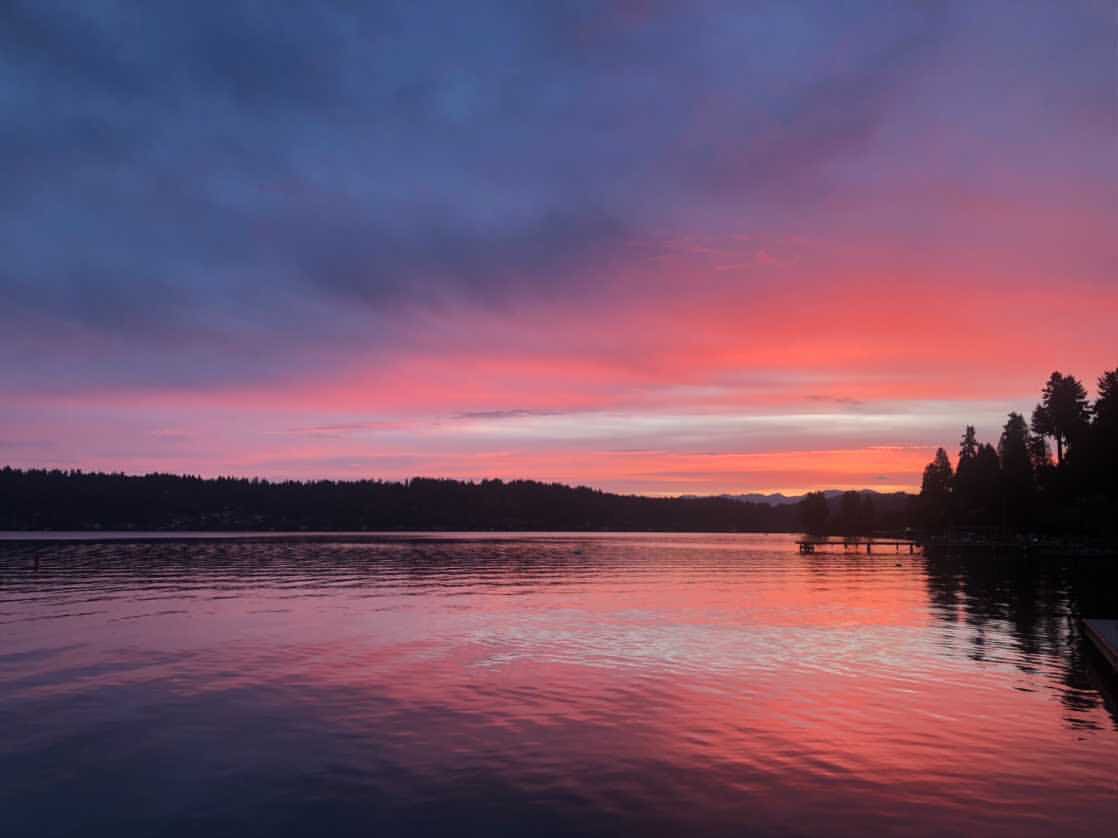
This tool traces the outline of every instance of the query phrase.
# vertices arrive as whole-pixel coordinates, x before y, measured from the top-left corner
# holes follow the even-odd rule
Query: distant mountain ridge
[[[782,493],[745,493],[743,494],[723,494],[718,497],[746,503],[761,503],[773,505],[785,505],[799,503],[805,495],[786,495]],[[869,495],[875,498],[906,498],[914,496],[910,493],[901,491],[893,492],[881,492],[870,489],[855,490],[861,495]],[[830,501],[843,495],[848,490],[823,490],[824,496]]]

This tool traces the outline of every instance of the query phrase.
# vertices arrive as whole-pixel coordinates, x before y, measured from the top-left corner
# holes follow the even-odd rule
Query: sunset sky
[[[937,444],[953,448],[966,422],[991,442],[1009,409],[1029,411],[1053,368],[1093,381],[1118,363],[1118,31],[1114,2],[629,2],[173,3],[28,0],[0,5],[0,465],[297,477],[524,477],[651,494],[913,488]]]

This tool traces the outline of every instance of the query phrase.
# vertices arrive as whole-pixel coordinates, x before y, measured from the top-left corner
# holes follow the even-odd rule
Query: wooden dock
[[[1082,623],[1085,634],[1115,670],[1118,670],[1118,620],[1092,619],[1084,619]]]
[[[910,540],[877,540],[873,539],[859,540],[805,539],[797,541],[800,553],[811,554],[833,548],[842,548],[843,554],[852,551],[860,553],[864,550],[867,555],[872,555],[875,548],[894,548],[895,553],[902,553],[902,548],[906,548],[908,553],[915,553],[916,543]]]

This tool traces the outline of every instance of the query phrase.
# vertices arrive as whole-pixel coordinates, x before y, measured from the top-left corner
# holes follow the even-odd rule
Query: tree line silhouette
[[[420,478],[399,482],[372,480],[347,481],[275,482],[260,479],[216,478],[154,474],[139,476],[52,470],[0,469],[0,530],[262,530],[267,531],[364,530],[695,531],[729,532],[794,531],[798,525],[794,506],[744,502],[727,498],[658,498],[612,494],[588,488],[528,481],[485,480],[478,482]]]
[[[724,497],[687,497],[661,498],[614,494],[588,488],[528,481],[485,480],[478,482],[420,478],[399,482],[377,480],[285,482],[225,477],[208,479],[167,474],[136,476],[56,470],[20,470],[7,467],[0,469],[0,530],[260,530],[264,531],[349,530],[435,530],[795,532],[801,528],[797,505],[750,502]],[[878,519],[903,527],[910,495],[877,494]],[[837,513],[849,505],[845,496],[830,499]],[[875,502],[868,497],[859,508],[872,510]]]
[[[1010,412],[996,445],[978,440],[973,425],[965,427],[954,468],[946,451],[941,447],[924,470],[915,518],[928,530],[965,529],[995,529],[1005,532],[1053,532],[1114,535],[1118,520],[1118,369],[1106,372],[1098,379],[1096,401],[1092,404],[1082,383],[1071,375],[1052,372],[1028,423],[1020,413]]]

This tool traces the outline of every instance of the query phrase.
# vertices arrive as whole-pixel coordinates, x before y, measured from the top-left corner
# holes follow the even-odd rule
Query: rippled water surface
[[[0,541],[0,831],[5,835],[97,834],[564,834],[1111,834],[1118,815],[1118,724],[1114,679],[1080,638],[1070,614],[1118,615],[1113,562],[798,553],[787,536],[541,536],[33,544]]]

